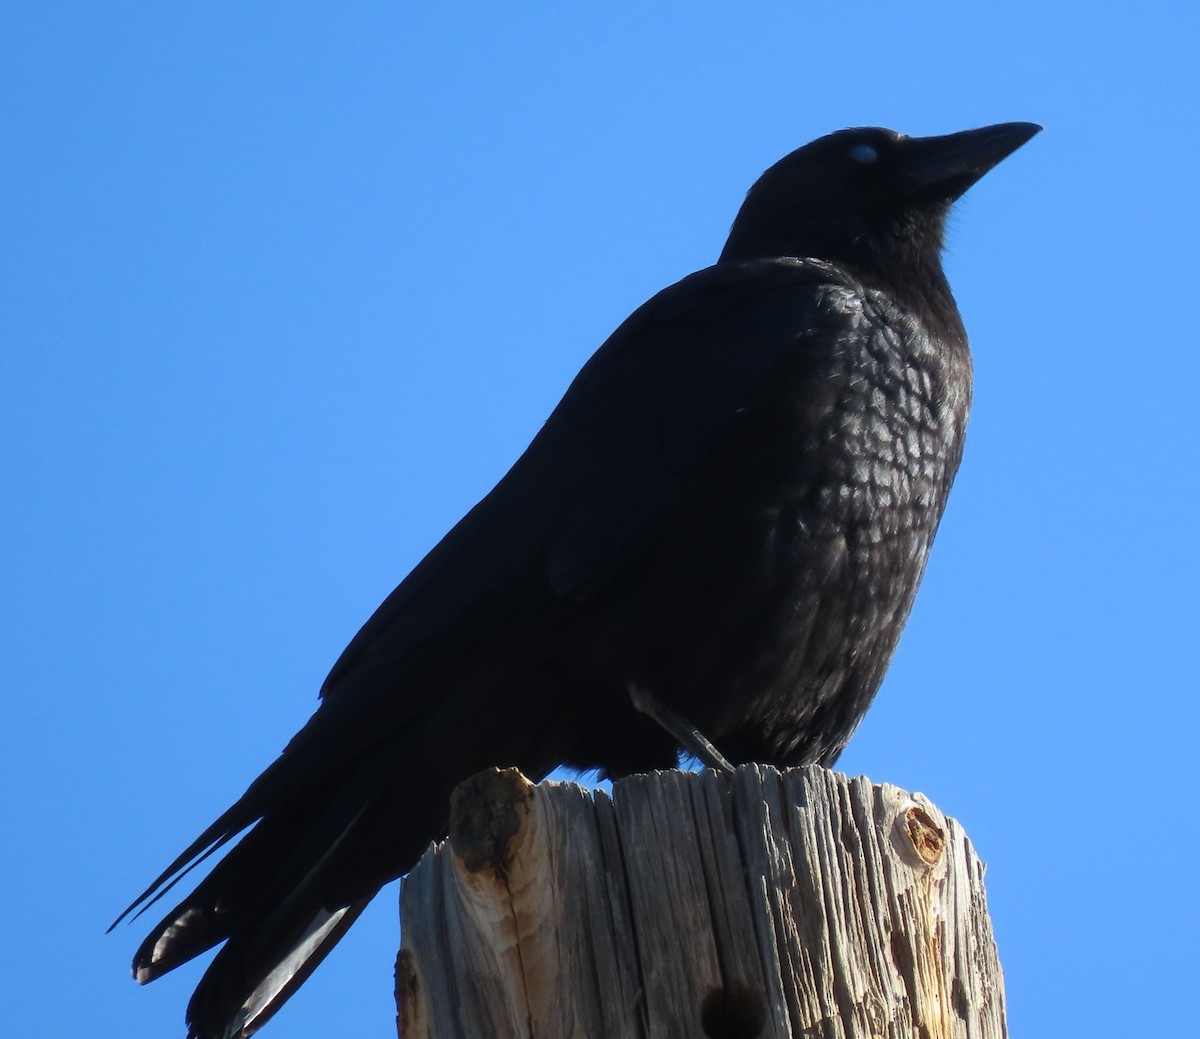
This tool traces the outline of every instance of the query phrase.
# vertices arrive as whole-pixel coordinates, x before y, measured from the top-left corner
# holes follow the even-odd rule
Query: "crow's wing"
[[[548,612],[570,609],[621,574],[643,546],[652,541],[682,482],[721,438],[735,416],[787,370],[800,395],[808,388],[802,381],[862,320],[860,288],[830,265],[814,261],[772,260],[707,268],[660,292],[626,320],[583,368],[532,443],[497,486],[460,521],[389,596],[346,648],[323,685],[324,709],[355,711],[365,701],[387,701],[386,713],[397,720],[418,708],[426,676],[454,668]]]
[[[864,321],[863,289],[832,264],[809,260],[778,259],[715,266],[694,274],[657,294],[626,320],[585,365],[534,440],[498,485],[454,527],[377,609],[344,651],[323,686],[321,707],[244,795],[167,868],[129,909],[154,899],[194,862],[223,844],[297,789],[319,787],[322,776],[343,771],[420,716],[453,675],[507,640],[518,640],[568,611],[585,609],[587,598],[621,576],[664,529],[690,473],[716,448],[736,415],[784,378],[792,380],[797,397],[815,392],[810,380],[825,377],[831,352]]]

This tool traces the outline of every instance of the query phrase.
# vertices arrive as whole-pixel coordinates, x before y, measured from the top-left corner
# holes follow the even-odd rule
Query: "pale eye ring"
[[[865,165],[873,163],[877,161],[879,157],[877,150],[869,144],[863,143],[859,143],[852,148],[850,154],[851,158],[857,162]]]

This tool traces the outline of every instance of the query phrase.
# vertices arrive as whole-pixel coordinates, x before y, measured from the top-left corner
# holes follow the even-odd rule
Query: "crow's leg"
[[[707,767],[730,775],[735,771],[734,767],[694,725],[662,704],[649,692],[631,684],[629,688],[630,699],[635,709],[653,720],[677,741],[682,748],[693,755]]]

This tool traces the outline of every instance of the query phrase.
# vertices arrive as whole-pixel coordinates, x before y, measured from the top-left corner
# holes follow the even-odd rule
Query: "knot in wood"
[[[710,1039],[758,1039],[762,1036],[767,1020],[766,1002],[763,994],[737,982],[733,982],[721,988],[712,990],[704,1000],[701,1009],[701,1022],[704,1033]]]
[[[905,812],[905,830],[913,848],[920,859],[929,865],[936,865],[942,858],[945,852],[947,841],[945,832],[924,809],[916,805],[912,805]]]
[[[507,877],[512,864],[513,841],[520,833],[529,815],[535,788],[516,768],[486,770],[460,783],[452,793],[449,832],[449,839],[455,854],[469,873],[477,873],[488,870],[500,877]]]

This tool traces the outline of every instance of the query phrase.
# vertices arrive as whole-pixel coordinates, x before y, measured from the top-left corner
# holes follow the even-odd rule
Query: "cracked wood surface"
[[[786,771],[748,764],[731,776],[671,771],[628,777],[615,784],[612,798],[569,783],[531,784],[515,770],[491,770],[461,785],[454,798],[450,838],[425,855],[401,888],[402,944],[397,966],[398,1021],[403,1039],[744,1039],[900,1037],[907,1039],[1005,1039],[1004,992],[983,886],[984,868],[961,827],[920,795],[813,767]]]

